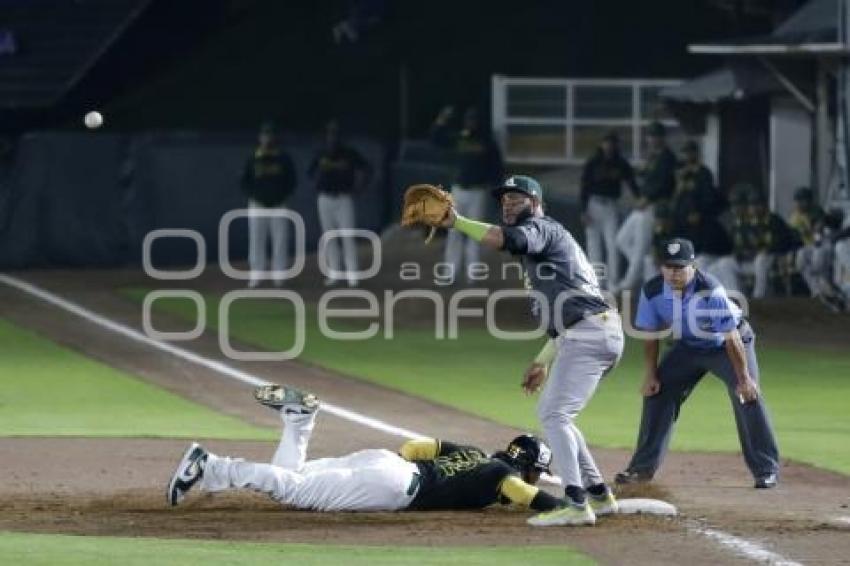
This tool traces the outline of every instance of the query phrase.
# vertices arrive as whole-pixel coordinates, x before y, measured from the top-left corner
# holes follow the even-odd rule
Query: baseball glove
[[[412,185],[405,191],[402,213],[401,225],[405,227],[419,224],[431,227],[430,232],[424,243],[428,244],[432,239],[437,229],[446,218],[454,203],[451,195],[440,187],[427,184]]]

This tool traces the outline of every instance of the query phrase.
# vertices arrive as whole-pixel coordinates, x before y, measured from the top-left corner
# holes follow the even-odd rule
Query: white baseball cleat
[[[168,503],[172,506],[176,506],[183,500],[187,492],[202,478],[204,466],[208,456],[208,452],[199,444],[193,442],[188,448],[184,454],[173,475],[168,485],[166,495]]]
[[[590,504],[586,503],[580,505],[571,502],[566,505],[550,511],[541,513],[532,517],[527,520],[528,524],[534,526],[562,526],[595,525],[596,517]]]
[[[263,405],[288,414],[294,413],[299,414],[310,414],[314,412],[318,409],[320,404],[316,395],[308,392],[303,392],[294,388],[274,384],[259,387],[254,390],[254,396],[257,401]]]

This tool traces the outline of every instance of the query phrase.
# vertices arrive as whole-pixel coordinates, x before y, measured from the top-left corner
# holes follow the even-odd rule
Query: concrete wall
[[[226,135],[183,133],[139,134],[132,135],[53,132],[35,132],[20,139],[12,166],[0,176],[0,268],[58,265],[67,266],[122,265],[140,262],[143,238],[151,230],[165,228],[195,229],[207,242],[207,259],[214,261],[218,258],[218,224],[225,212],[247,205],[238,185],[242,166],[253,150],[254,134]],[[295,162],[298,180],[296,192],[286,204],[302,216],[306,225],[306,248],[313,249],[320,235],[313,182],[306,174],[310,160],[322,140],[312,137],[284,136],[282,143]],[[357,227],[379,231],[384,224],[389,201],[382,176],[384,149],[371,139],[353,139],[349,141],[372,164],[375,174],[370,185],[358,196]],[[186,239],[171,238],[151,250],[156,265],[194,264],[196,252],[194,244]],[[234,221],[227,245],[233,260],[247,256],[247,219]]]
[[[771,100],[770,129],[770,208],[786,218],[793,208],[793,193],[799,186],[811,186],[812,178],[812,155],[813,127],[811,115],[796,101],[790,98],[776,96]]]

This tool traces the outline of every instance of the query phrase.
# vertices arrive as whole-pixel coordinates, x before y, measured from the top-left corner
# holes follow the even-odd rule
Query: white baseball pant
[[[835,244],[834,251],[834,280],[836,284],[846,295],[850,296],[850,239],[842,239]]]
[[[635,209],[630,213],[617,233],[616,242],[618,247],[626,257],[628,261],[628,267],[622,279],[619,283],[617,290],[635,289],[645,276],[645,269],[644,258],[651,250],[652,235],[654,222],[654,213],[651,205],[641,209]]]
[[[833,245],[829,242],[821,242],[820,246],[808,245],[798,249],[795,258],[795,266],[804,279],[813,297],[823,295],[830,296],[833,292],[834,258]]]
[[[695,264],[698,270],[705,272],[711,273],[715,266],[715,264],[723,257],[709,254],[698,254],[695,259]]]
[[[616,240],[618,229],[618,211],[615,199],[596,196],[590,196],[586,211],[587,221],[585,228],[588,259],[595,265],[605,263],[606,267],[605,281],[608,289],[614,289],[619,281],[619,251]]]
[[[255,286],[263,279],[267,277],[267,251],[270,239],[271,249],[271,275],[277,285],[283,282],[282,274],[286,267],[288,256],[288,239],[287,224],[288,220],[282,217],[269,215],[277,211],[284,210],[284,207],[266,207],[250,199],[248,216],[249,226],[249,263],[251,271],[250,282],[251,286]]]
[[[656,262],[656,256],[652,253],[648,253],[644,256],[643,265],[643,277],[642,281],[645,282],[652,278],[660,272],[660,268]]]
[[[205,466],[200,488],[209,492],[245,488],[267,494],[275,501],[303,509],[322,511],[392,511],[404,509],[409,506],[416,494],[411,490],[418,467],[390,450],[376,449],[363,450],[341,457],[306,461],[306,453],[316,417],[316,413],[308,415],[282,415],[285,428],[271,464],[257,463],[210,454]]]
[[[354,201],[350,194],[334,194],[319,193],[317,200],[318,216],[323,233],[332,230],[352,230],[356,228],[356,221]],[[348,235],[340,235],[329,240],[327,251],[327,260],[329,272],[329,280],[335,281],[345,279],[351,284],[355,283],[358,269],[356,244],[354,236]]]
[[[759,252],[752,261],[741,261],[733,256],[724,256],[709,267],[708,272],[717,277],[727,290],[742,293],[742,287],[739,276],[743,274],[753,276],[754,282],[752,293],[752,297],[757,299],[764,298],[767,293],[769,274],[775,258],[773,254],[765,252]]]

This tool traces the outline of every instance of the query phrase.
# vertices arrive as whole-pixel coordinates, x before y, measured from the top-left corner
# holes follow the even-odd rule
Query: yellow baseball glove
[[[411,185],[405,192],[402,212],[401,225],[405,227],[419,224],[431,227],[430,233],[425,241],[426,245],[431,241],[437,229],[446,218],[454,203],[451,195],[440,187],[427,184]]]

